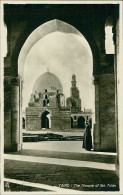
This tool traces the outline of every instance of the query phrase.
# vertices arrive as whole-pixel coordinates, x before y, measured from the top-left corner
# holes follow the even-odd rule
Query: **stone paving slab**
[[[4,187],[4,189],[5,192],[12,192],[10,191],[16,192],[20,191],[25,192],[33,192],[38,191],[43,192],[47,192],[49,191],[44,189],[28,186],[22,185],[9,182],[9,188]],[[6,185],[5,181],[4,183],[4,186]]]
[[[4,158],[10,160],[22,161],[29,162],[41,163],[48,164],[62,165],[66,166],[77,167],[84,167],[100,169],[107,170],[115,170],[115,164],[102,163],[90,161],[83,161],[77,160],[65,159],[55,158],[41,157],[21,155],[4,154]]]
[[[72,189],[86,191],[118,191],[119,189],[119,181],[117,176],[116,175],[115,171],[104,170],[88,168],[72,167],[57,165],[45,164],[29,162],[17,161],[9,160],[5,160],[5,178],[17,179],[20,180],[37,183],[45,184],[49,185],[54,186],[54,185],[59,187],[62,184],[69,184],[69,185],[68,189]]]
[[[88,151],[83,148],[82,149],[83,143],[83,141],[42,141],[40,142],[35,142],[23,143],[22,147],[23,149],[38,150],[43,150],[59,152],[64,152],[81,153],[86,153],[90,154],[90,153],[110,155],[115,155],[116,157],[116,153],[110,152],[100,152],[92,151]]]
[[[64,159],[78,160],[85,161],[97,162],[104,163],[115,164],[116,158],[116,156],[112,155],[97,154],[93,153],[80,153],[64,152],[58,152],[43,150],[32,150],[24,149],[18,152],[9,153],[9,154],[16,155],[24,155],[28,156],[43,157],[55,158]]]

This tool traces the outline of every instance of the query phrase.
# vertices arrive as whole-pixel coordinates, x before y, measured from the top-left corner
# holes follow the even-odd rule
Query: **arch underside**
[[[14,20],[15,14],[13,18],[8,17],[9,10],[5,15],[5,21],[7,25],[8,35],[8,55],[5,60],[5,70],[6,82],[15,84],[15,83],[11,82],[8,78],[16,77],[16,84],[15,89],[15,94],[10,91],[9,92],[10,93],[14,103],[12,105],[5,103],[5,108],[7,107],[5,115],[5,123],[6,125],[5,129],[6,141],[11,139],[12,135],[8,136],[8,132],[15,132],[19,129],[15,127],[14,114],[15,113],[11,113],[12,106],[16,105],[18,113],[20,104],[16,100],[17,93],[18,78],[18,74],[23,78],[23,70],[26,57],[33,46],[39,40],[50,33],[58,31],[65,33],[73,33],[82,36],[81,33],[86,37],[86,39],[91,47],[93,55],[93,69],[96,68],[95,74],[95,78],[94,82],[95,86],[95,102],[96,108],[95,112],[96,118],[94,141],[94,149],[100,151],[116,151],[116,143],[115,126],[116,128],[115,119],[115,92],[114,69],[114,64],[112,60],[113,56],[109,56],[105,56],[104,45],[105,36],[104,31],[105,21],[106,17],[112,13],[114,13],[114,18],[117,19],[115,16],[118,10],[115,4],[113,10],[110,5],[101,5],[97,7],[94,5],[92,5],[92,9],[88,9],[88,4],[86,9],[81,9],[81,5],[80,7],[79,11],[72,15],[72,8],[71,11],[71,17],[67,18],[67,14],[63,16],[59,14],[59,18],[64,20],[70,22],[73,26],[70,25],[59,20],[52,20],[40,26],[39,27],[40,23],[44,23],[46,21],[50,18],[53,18],[51,15],[48,19],[44,12],[45,19],[40,20],[42,13],[34,14],[33,22],[30,22],[30,14],[20,12],[16,15],[23,14],[25,18],[22,18],[21,22],[19,17]],[[13,151],[18,149],[13,146],[9,145],[7,141],[6,142],[6,149],[13,147]],[[8,88],[5,88],[5,96],[8,97]],[[108,57],[111,63],[108,64],[108,58],[106,58],[106,62],[104,57]],[[34,21],[37,17],[39,19],[37,23]],[[14,130],[10,128],[13,123]],[[7,113],[10,108],[10,115]],[[87,16],[87,21],[85,21],[85,16]],[[10,73],[14,69],[14,74]],[[20,33],[20,28],[22,28],[22,32]],[[58,17],[55,13],[54,17]],[[76,29],[72,26],[78,27]],[[26,22],[27,26],[23,23]],[[32,35],[34,31],[34,37]],[[19,61],[17,60],[19,55]],[[17,120],[17,126],[19,123]],[[83,17],[79,20],[82,15]],[[9,119],[9,125],[8,122],[8,117]],[[37,28],[39,30],[36,32]],[[28,37],[29,33],[31,35]],[[83,15],[83,11],[85,10]]]
[[[32,32],[27,39],[22,48],[19,55],[18,62],[18,73],[20,77],[24,80],[24,66],[26,58],[29,52],[34,45],[41,39],[51,33],[59,31],[59,32],[66,33],[71,33],[79,36],[84,37],[76,28],[69,24],[59,20],[55,19],[56,20],[52,20],[41,25]],[[92,54],[92,51],[91,52]]]

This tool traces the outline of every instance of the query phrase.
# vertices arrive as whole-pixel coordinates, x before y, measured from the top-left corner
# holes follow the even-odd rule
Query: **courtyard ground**
[[[14,153],[4,154],[5,162],[5,179],[4,177],[5,185],[9,182],[9,189],[12,191],[41,191],[42,193],[55,194],[64,193],[66,192],[70,194],[74,193],[77,194],[81,193],[83,191],[119,191],[119,182],[115,172],[115,167],[116,153],[97,152],[91,151],[87,151],[82,148],[82,141],[45,141],[43,142],[23,143],[23,150]]]

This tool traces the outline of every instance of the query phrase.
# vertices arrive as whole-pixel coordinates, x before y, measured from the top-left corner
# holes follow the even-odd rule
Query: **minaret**
[[[67,103],[68,107],[72,108],[71,109],[71,112],[76,113],[81,111],[81,99],[79,97],[79,91],[76,85],[77,81],[76,83],[76,76],[74,73],[72,76],[71,87],[71,91],[70,89],[71,93],[70,98],[67,99]]]
[[[71,80],[72,86],[72,88],[76,88],[76,77],[73,73],[72,78],[72,82]]]
[[[79,98],[79,91],[77,87],[76,86],[76,78],[75,74],[72,75],[71,88],[71,96],[75,98]]]

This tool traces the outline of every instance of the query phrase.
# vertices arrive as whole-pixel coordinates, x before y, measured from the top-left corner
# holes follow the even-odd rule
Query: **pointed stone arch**
[[[41,128],[49,129],[51,125],[50,124],[50,117],[47,116],[50,114],[48,111],[46,111],[44,112],[43,113],[41,117]]]
[[[24,49],[24,45],[26,44],[28,39],[36,29],[40,27],[44,28],[45,25],[48,33],[39,31],[39,38],[43,37],[53,32],[58,31],[65,33],[72,33],[82,36],[82,33],[88,42],[92,50],[93,56],[93,73],[95,77],[94,83],[95,85],[95,103],[96,107],[95,112],[96,117],[95,134],[95,144],[95,150],[106,151],[115,151],[115,129],[114,125],[115,107],[115,100],[114,87],[115,85],[113,72],[114,74],[113,62],[111,67],[108,68],[108,64],[104,63],[105,62],[104,53],[102,45],[104,45],[104,22],[109,14],[113,14],[116,19],[115,13],[120,9],[115,7],[112,9],[111,7],[107,9],[107,5],[100,8],[105,11],[99,12],[99,7],[92,6],[92,9],[88,9],[88,5],[86,10],[80,7],[79,11],[80,4],[78,8],[77,7],[78,13],[73,13],[73,8],[71,11],[71,18],[66,13],[58,15],[61,20],[59,20],[55,20],[53,18],[58,18],[57,15],[49,16],[46,15],[47,12],[43,13],[44,18],[42,20],[42,12],[35,14],[35,8],[33,8],[33,24],[32,21],[32,17],[30,20],[30,14],[24,13],[22,7],[18,10],[16,6],[16,11],[17,17],[21,12],[22,21],[18,16],[14,21],[15,15],[15,11],[12,18],[10,18],[9,13],[11,12],[6,10],[5,18],[5,22],[7,25],[8,35],[8,51],[7,55],[5,59],[5,71],[4,69],[5,80],[14,88],[10,91],[13,102],[13,104],[9,106],[10,110],[9,114],[7,109],[5,117],[6,132],[5,133],[6,140],[5,147],[7,149],[17,150],[18,143],[18,139],[16,140],[14,136],[16,132],[17,134],[16,138],[18,138],[18,134],[19,125],[17,124],[22,124],[22,122],[18,121],[19,116],[15,121],[14,115],[15,116],[14,112],[10,112],[17,104],[16,108],[17,116],[21,115],[20,108],[21,107],[15,97],[21,97],[21,88],[19,80],[18,75],[23,77],[23,70],[20,74],[20,68],[23,69],[24,63],[19,62],[22,49],[25,54],[28,54],[29,50]],[[106,105],[107,101],[104,101],[104,97],[107,99],[112,100],[112,103],[108,102],[108,106]],[[15,140],[12,141],[13,145],[8,143],[12,136]],[[8,90],[5,89],[5,94],[8,98]],[[110,85],[109,89],[112,87],[112,91],[107,89],[107,85]],[[33,42],[32,47],[35,43],[35,37],[31,41]],[[105,94],[104,93],[101,94],[99,93],[104,91],[107,90]],[[63,20],[69,22],[67,23],[60,21]],[[24,62],[24,55],[23,57],[21,62]],[[86,13],[80,15],[85,10]],[[87,22],[85,18],[87,12]],[[109,116],[109,121],[105,116]],[[14,82],[12,77],[15,77]],[[52,22],[52,25],[48,27]],[[65,26],[62,29],[61,26]],[[12,130],[12,124],[14,128]],[[49,18],[53,20],[47,21],[50,19]],[[8,117],[9,119],[9,125],[8,122]],[[94,12],[98,14],[93,14]],[[68,24],[69,23],[73,24],[72,25]],[[100,19],[103,18],[103,21]],[[49,22],[44,23],[46,21]],[[72,27],[75,26],[76,28]]]
[[[84,38],[87,42],[89,46],[90,47],[90,46],[87,40],[86,39],[76,28],[69,24],[60,20],[56,19],[49,21],[43,24],[38,27],[29,35],[21,49],[18,60],[18,73],[20,77],[24,80],[23,74],[24,68],[24,64],[27,56],[31,48],[41,39],[51,33],[58,31],[64,33],[71,33],[79,36],[84,37]],[[90,48],[91,52],[92,54],[92,52],[91,48]]]
[[[80,128],[85,128],[85,118],[83,116],[79,116],[77,122],[77,127]]]

